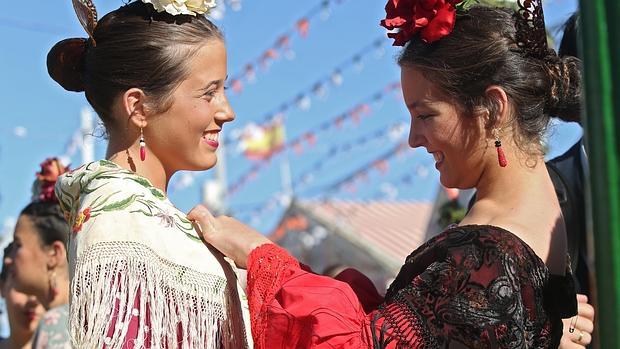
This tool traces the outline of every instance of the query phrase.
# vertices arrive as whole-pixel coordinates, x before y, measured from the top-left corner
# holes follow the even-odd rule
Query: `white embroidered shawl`
[[[70,330],[74,348],[122,348],[124,342],[132,340],[135,348],[144,348],[144,343],[151,343],[150,348],[181,349],[239,349],[252,347],[247,299],[237,281],[234,266],[218,252],[205,246],[184,213],[175,208],[160,190],[152,186],[148,180],[109,161],[101,160],[83,166],[61,177],[56,187],[56,192],[66,217],[72,227],[68,248],[71,281],[70,314]],[[139,321],[138,338],[126,338],[129,321]],[[116,310],[114,304],[120,304]]]

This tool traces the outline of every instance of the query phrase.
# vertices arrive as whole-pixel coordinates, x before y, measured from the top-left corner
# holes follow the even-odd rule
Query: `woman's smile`
[[[219,146],[219,140],[218,142],[219,136],[219,131],[208,131],[202,136],[203,141],[216,150]]]
[[[430,152],[433,156],[435,161],[435,165],[436,169],[439,169],[445,158],[445,156],[443,152],[437,151],[435,152]]]

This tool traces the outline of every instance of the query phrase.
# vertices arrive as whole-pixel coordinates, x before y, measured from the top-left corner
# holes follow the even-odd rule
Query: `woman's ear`
[[[122,98],[122,109],[128,121],[132,123],[139,128],[145,128],[147,125],[147,110],[146,105],[147,101],[147,97],[143,90],[136,88],[131,88],[123,93]]]
[[[54,269],[59,266],[67,263],[67,253],[66,248],[63,242],[56,240],[52,244],[48,246],[48,258],[47,263],[48,269]]]
[[[496,85],[491,85],[485,91],[486,98],[489,103],[490,110],[488,110],[486,123],[487,129],[501,128],[508,122],[509,112],[508,96],[503,88]]]

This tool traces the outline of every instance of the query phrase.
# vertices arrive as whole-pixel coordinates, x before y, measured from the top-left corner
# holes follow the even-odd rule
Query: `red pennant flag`
[[[303,134],[303,137],[306,141],[308,144],[312,146],[316,144],[317,139],[315,134],[311,132],[310,132]]]
[[[334,122],[334,125],[338,128],[342,128],[342,127],[344,120],[344,116],[342,116],[338,117]]]
[[[367,104],[363,104],[359,106],[360,112],[360,113],[364,115],[368,115],[371,111],[371,109],[369,105]]]
[[[386,160],[378,160],[373,164],[373,168],[374,168],[379,171],[382,175],[386,173],[389,169],[389,166]]]
[[[298,31],[300,35],[301,36],[305,38],[307,36],[309,28],[309,23],[308,19],[304,18],[303,18],[299,20],[296,25]]]
[[[277,58],[278,57],[278,53],[276,49],[272,48],[271,48],[264,52],[259,61],[262,67],[265,68],[269,65],[270,61]]]
[[[296,154],[297,155],[301,155],[303,152],[303,147],[300,141],[296,141],[292,146],[294,151]]]
[[[282,35],[276,42],[275,47],[278,49],[284,49],[289,47],[290,43],[290,39],[288,35]]]
[[[243,89],[243,85],[240,79],[235,79],[231,81],[231,86],[232,90],[236,93],[241,93]]]
[[[245,74],[246,78],[250,81],[252,81],[255,79],[256,75],[256,73],[253,65],[251,64],[247,64],[245,68]]]
[[[276,59],[278,57],[278,53],[276,49],[272,48],[270,48],[265,52],[265,56],[271,59]]]

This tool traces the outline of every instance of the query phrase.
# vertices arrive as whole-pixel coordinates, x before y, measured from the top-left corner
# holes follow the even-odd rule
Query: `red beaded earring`
[[[143,132],[142,126],[140,129],[140,137],[139,141],[140,151],[140,157],[141,161],[145,161],[146,155],[146,149]]]
[[[499,137],[499,130],[494,128],[493,133],[496,139],[495,144],[495,145],[497,152],[498,158],[498,162],[500,167],[506,167],[508,163],[504,153],[502,147],[501,141]]]

